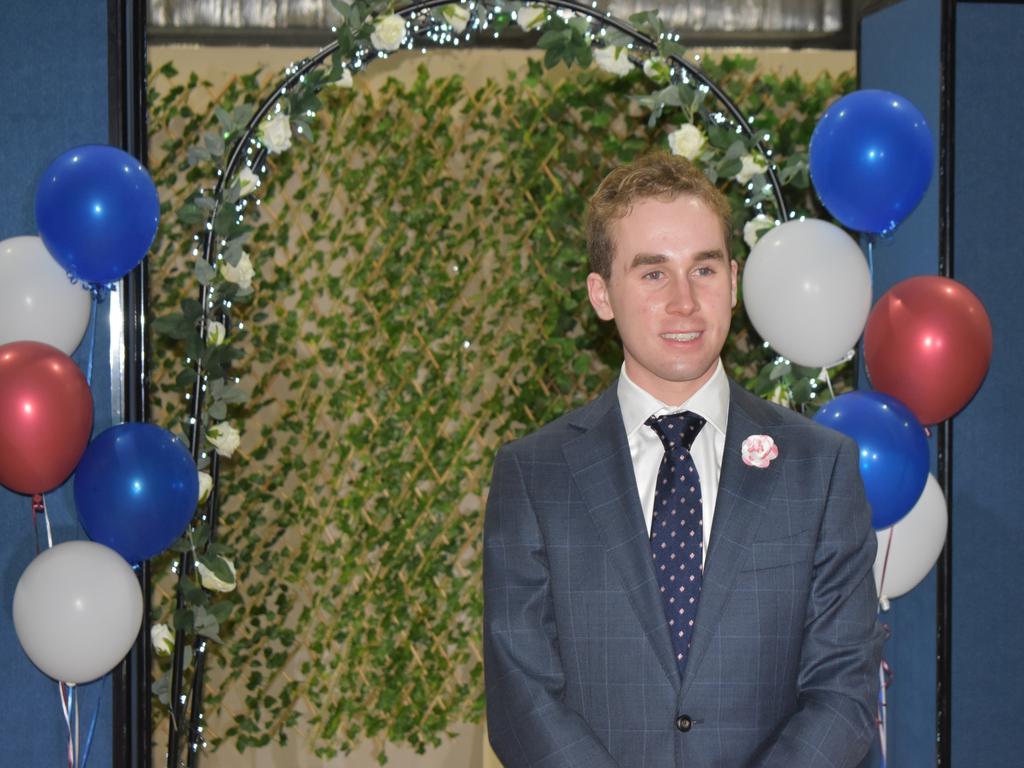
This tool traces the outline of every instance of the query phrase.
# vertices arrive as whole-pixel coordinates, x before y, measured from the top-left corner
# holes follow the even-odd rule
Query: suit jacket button
[[[684,714],[679,716],[676,721],[676,726],[678,730],[685,733],[691,730],[693,723],[692,719],[687,715]]]

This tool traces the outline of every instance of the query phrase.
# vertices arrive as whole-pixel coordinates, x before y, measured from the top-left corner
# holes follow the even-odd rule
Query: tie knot
[[[680,413],[670,414],[650,418],[644,423],[653,429],[661,440],[667,452],[680,445],[688,451],[691,447],[694,440],[706,422],[704,418],[690,411],[685,411]]]

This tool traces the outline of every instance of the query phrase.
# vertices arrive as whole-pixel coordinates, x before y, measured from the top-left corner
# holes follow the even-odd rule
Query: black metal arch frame
[[[111,140],[146,162],[145,0],[108,0],[112,44],[111,63]],[[116,671],[114,690],[114,766],[147,768],[152,764],[150,722],[150,657],[148,631],[142,633],[131,654]],[[187,735],[187,766],[198,766],[200,749],[195,748],[203,729],[203,686],[206,640],[198,636],[193,647],[194,670],[191,695],[183,698],[184,632],[176,632],[171,680],[171,717],[169,727],[167,759],[168,768],[180,765],[181,736]],[[142,265],[125,279],[126,421],[146,421],[148,397],[146,318],[148,307],[148,277]],[[293,86],[334,55],[338,45],[335,41],[292,68],[285,78],[274,87],[247,124],[245,132],[236,140],[221,171],[213,194],[218,200],[249,154],[253,155],[252,166],[261,167],[267,151],[256,143],[257,130],[265,117]],[[636,48],[650,52],[658,48],[655,40],[589,4],[566,0],[541,0],[535,4],[582,15],[628,36]],[[735,126],[753,140],[755,131],[726,93],[691,63],[673,54],[669,59],[677,78],[685,76],[695,81],[722,106]],[[194,458],[199,460],[202,447],[201,415],[204,402],[203,372],[199,361],[195,362],[197,377],[192,394],[192,426],[189,443]],[[767,160],[765,174],[772,191],[779,221],[790,217],[769,151],[760,140],[754,144]],[[217,528],[219,463],[217,453],[212,452],[210,469],[214,487],[201,514],[214,536]],[[417,0],[395,11],[407,20],[428,22],[425,13],[460,0]],[[212,265],[216,258],[216,233],[208,225],[203,241],[203,258]],[[188,578],[195,566],[190,552],[182,556],[178,578]],[[149,569],[145,564],[140,575],[149,602],[151,590]],[[202,306],[209,305],[209,286],[202,286],[199,298]],[[428,27],[412,25],[412,37],[424,34]],[[494,0],[477,0],[477,5],[489,7]],[[184,700],[190,700],[187,722]],[[212,211],[207,221],[212,223],[217,211]],[[220,318],[230,329],[230,318]],[[182,607],[180,590],[177,608]],[[423,47],[435,47],[423,40]]]

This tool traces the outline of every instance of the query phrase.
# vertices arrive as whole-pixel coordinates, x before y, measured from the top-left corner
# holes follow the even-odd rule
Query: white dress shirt
[[[715,371],[710,379],[681,406],[669,406],[642,389],[629,378],[623,365],[617,385],[617,394],[630,450],[635,477],[648,535],[651,531],[657,474],[664,454],[664,447],[657,433],[644,423],[652,416],[691,411],[704,418],[706,422],[691,447],[691,454],[700,478],[703,515],[703,553],[702,566],[708,550],[724,450],[729,406],[729,383],[720,359]]]

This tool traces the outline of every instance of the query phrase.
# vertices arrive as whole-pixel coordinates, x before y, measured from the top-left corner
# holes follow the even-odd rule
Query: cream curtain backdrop
[[[812,32],[830,32],[839,29],[843,23],[844,8],[839,0],[748,0],[677,0],[658,3],[660,16],[672,27],[696,30],[738,30]],[[249,0],[149,0],[149,15],[152,22],[161,28],[170,29],[190,25],[228,29],[247,28],[251,29],[324,28],[337,21],[338,15],[326,0],[278,0],[271,2],[254,3]],[[652,4],[641,0],[611,0],[601,6],[616,18],[628,18],[631,14],[651,9]]]
[[[408,85],[415,81],[418,67],[426,65],[434,78],[458,74],[465,79],[467,93],[482,87],[489,81],[505,82],[509,68],[524,72],[530,53],[520,51],[473,50],[462,52],[436,52],[426,56],[397,56],[374,65],[357,79],[357,88],[378,91],[390,77]],[[280,72],[288,63],[309,55],[307,50],[165,47],[149,49],[150,62],[154,71],[171,61],[184,76],[193,71],[212,84],[210,88],[197,88],[193,95],[193,108],[204,109],[210,94],[219,93],[230,77],[262,67],[266,73]],[[297,732],[285,747],[268,746],[239,753],[228,738],[219,749],[205,758],[207,764],[229,768],[277,766],[322,766],[367,767],[377,765],[378,744],[359,744],[350,755],[326,760],[313,754]],[[498,764],[487,748],[482,726],[462,725],[454,728],[454,737],[420,756],[408,747],[390,745],[387,750],[390,765],[402,768],[407,765],[476,768]],[[822,70],[845,71],[853,66],[853,54],[828,52],[759,52],[760,67],[773,70],[798,71],[811,78]],[[161,143],[168,137],[156,135],[151,140],[154,156],[158,161]],[[237,697],[225,701],[224,706],[236,710],[246,705]],[[238,677],[246,675],[246,669],[226,670],[228,675]],[[223,676],[215,673],[208,679],[214,687]],[[155,279],[153,290],[159,293],[160,283]],[[250,424],[250,430],[258,432],[258,426]]]

